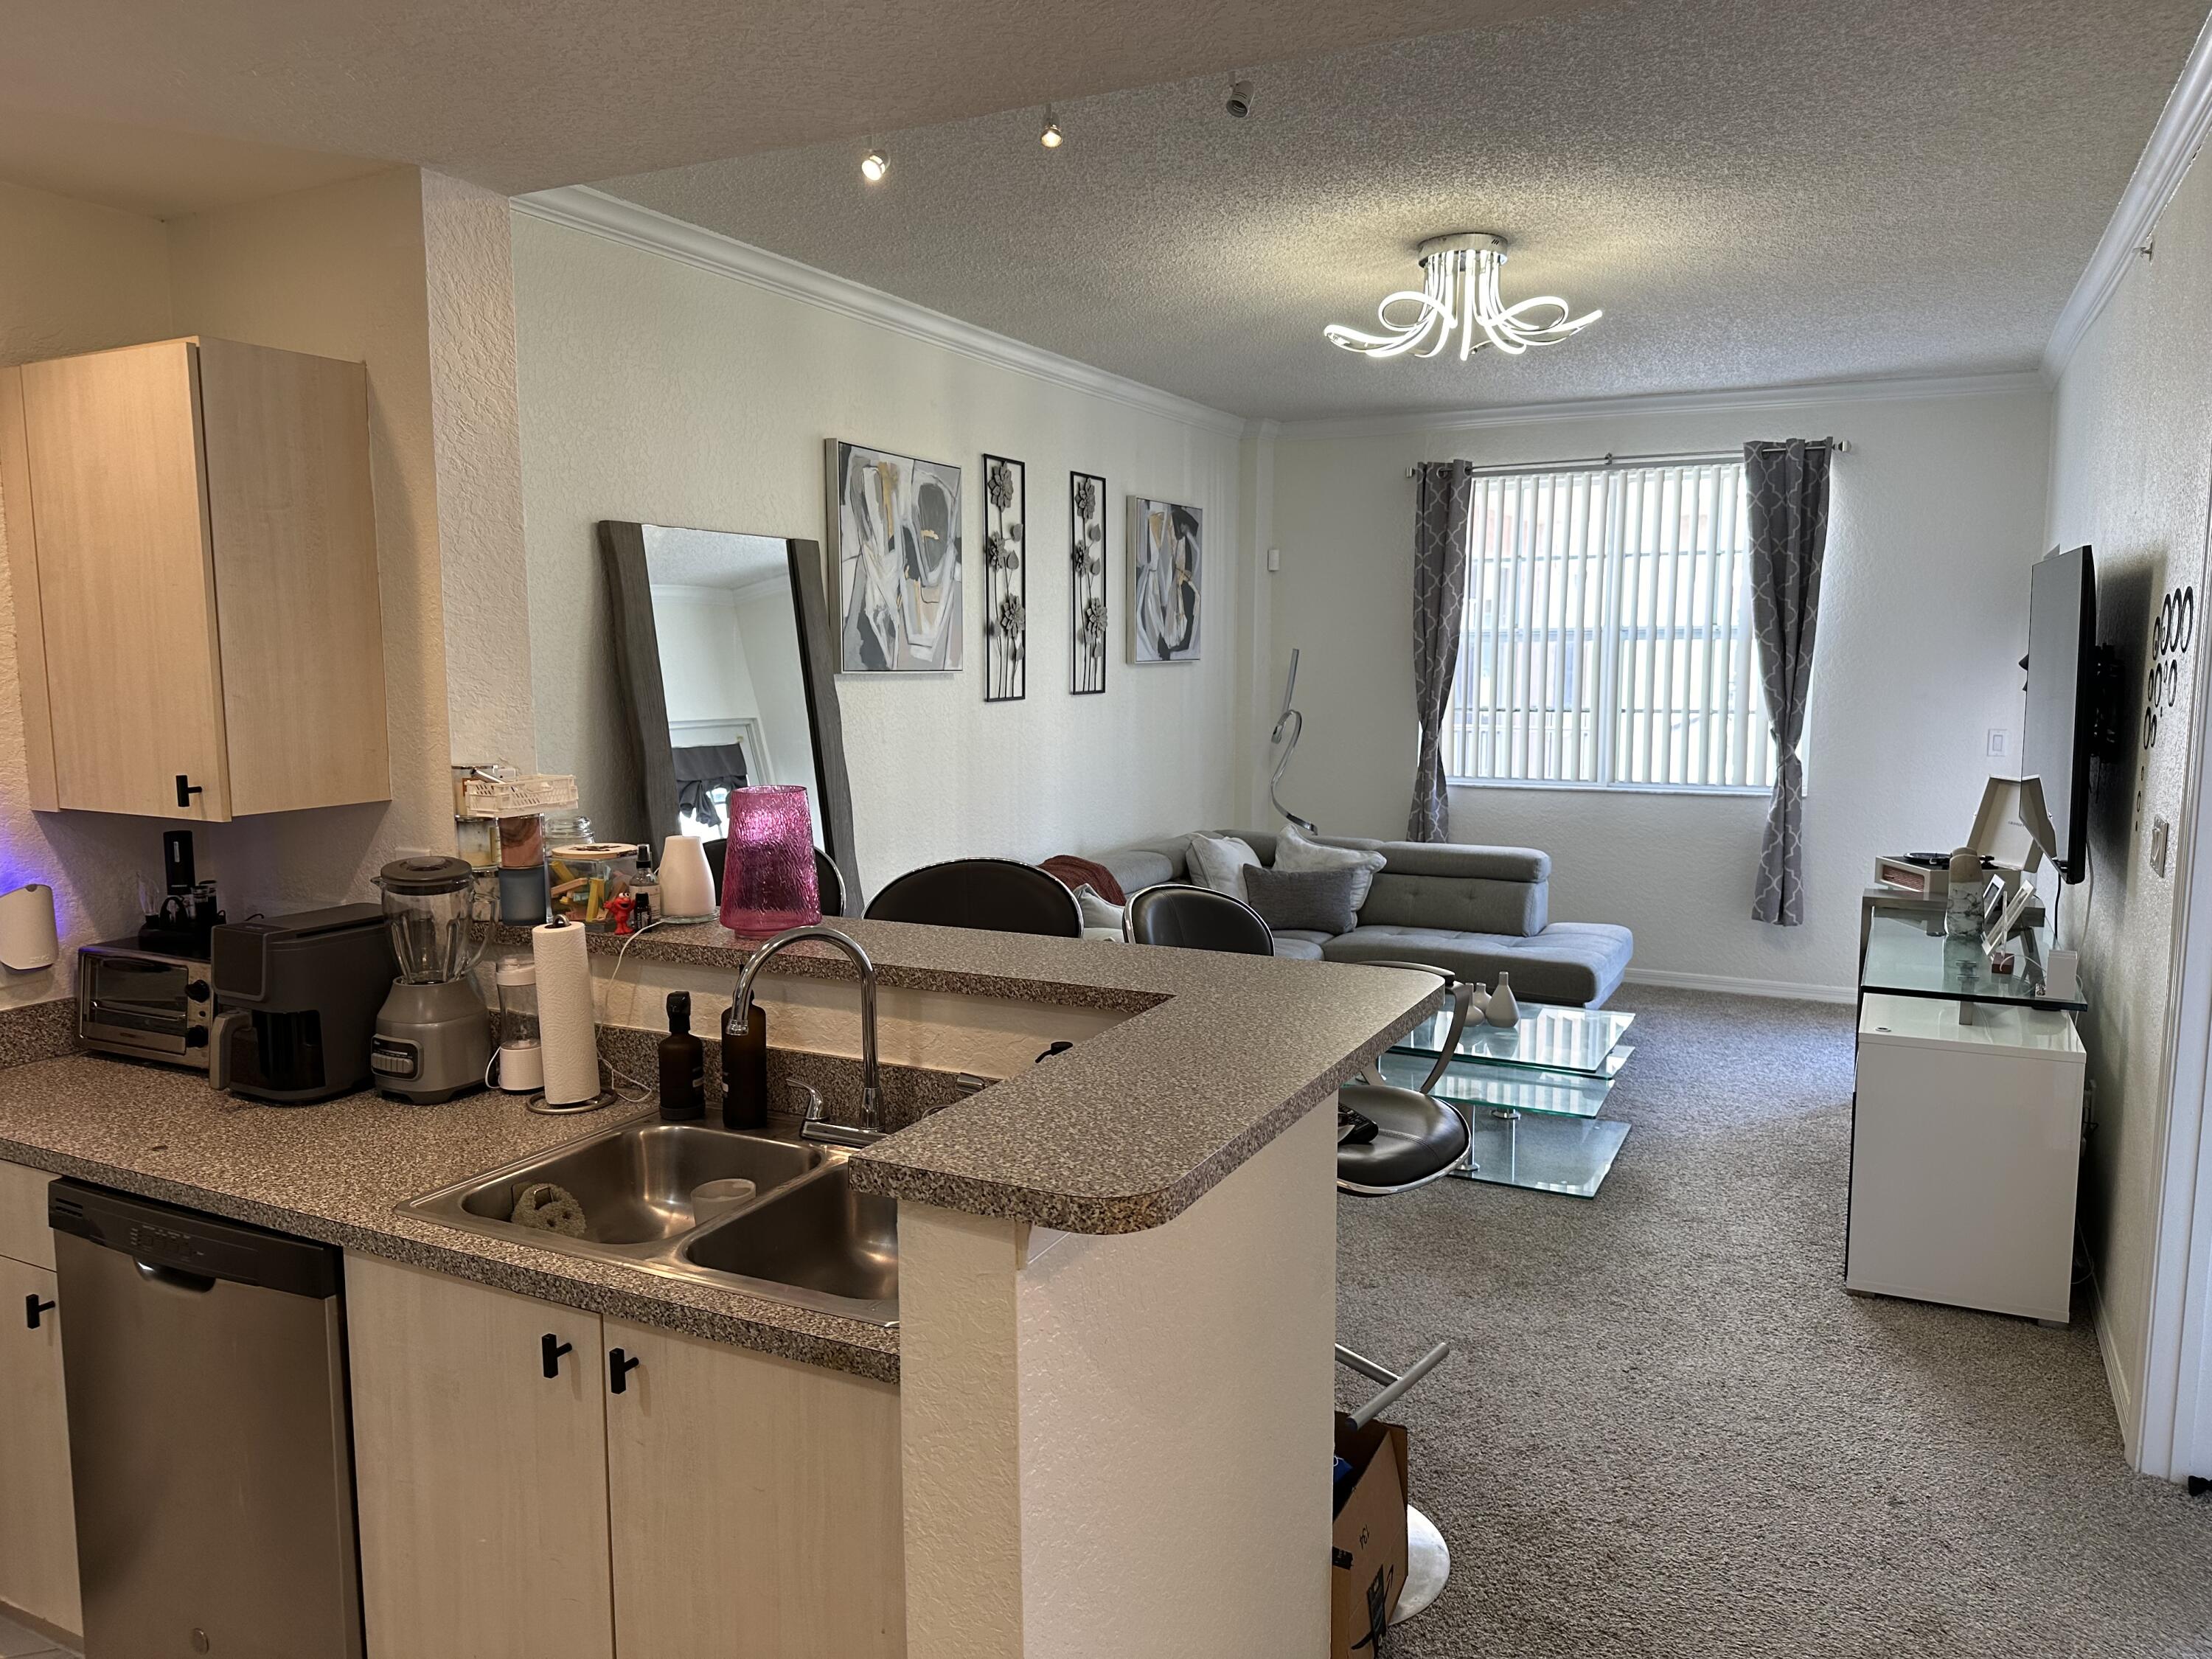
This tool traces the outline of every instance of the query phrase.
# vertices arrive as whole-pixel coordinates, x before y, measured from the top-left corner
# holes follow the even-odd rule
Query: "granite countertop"
[[[738,1290],[665,1278],[624,1263],[569,1256],[397,1213],[396,1205],[468,1176],[610,1127],[646,1109],[619,1108],[570,1119],[528,1113],[516,1098],[481,1093],[437,1107],[406,1104],[366,1092],[305,1108],[271,1108],[212,1091],[202,1074],[79,1054],[0,1069],[0,1158],[555,1302],[890,1382],[897,1380],[897,1332],[767,1300]]]
[[[835,918],[875,959],[881,985],[1122,1011],[1132,1017],[1066,1052],[940,1110],[854,1157],[850,1176],[856,1188],[971,1213],[1006,1217],[1091,1235],[1140,1231],[1170,1221],[1425,1016],[1440,987],[1430,975],[1383,969]],[[595,934],[586,943],[593,953],[739,969],[748,945],[716,923],[657,927],[628,939]],[[808,943],[781,951],[765,971],[849,981],[856,976],[849,957],[827,945]],[[502,930],[510,947],[527,946],[526,930]]]
[[[841,920],[878,963],[882,985],[1113,1010],[1130,1016],[1071,1049],[938,1110],[852,1158],[851,1181],[863,1191],[1082,1233],[1126,1234],[1170,1221],[1419,1020],[1435,1001],[1436,980],[1399,970]],[[510,1097],[481,1094],[428,1108],[360,1093],[309,1108],[270,1108],[212,1091],[200,1074],[80,1054],[7,1066],[0,1059],[0,1158],[558,1303],[888,1381],[897,1378],[897,1333],[720,1287],[477,1235],[397,1212],[399,1203],[481,1171],[610,1127],[632,1114],[621,1107],[580,1120],[532,1115]],[[739,969],[749,946],[715,924],[659,928],[626,942],[632,957]],[[851,981],[850,958],[811,943],[780,953],[768,972]],[[594,954],[623,950],[625,940],[594,935]],[[16,1020],[22,1045],[53,1037]],[[526,945],[526,933],[502,929],[505,945]]]

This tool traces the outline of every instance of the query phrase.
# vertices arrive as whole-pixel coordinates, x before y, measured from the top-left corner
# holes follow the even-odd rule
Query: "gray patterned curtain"
[[[1420,744],[1407,834],[1412,841],[1442,842],[1449,834],[1449,806],[1442,739],[1450,690],[1461,649],[1463,603],[1469,556],[1473,463],[1458,461],[1425,463],[1418,469],[1414,560],[1414,672]]]
[[[1754,629],[1778,763],[1765,830],[1752,909],[1753,920],[1788,927],[1802,924],[1804,909],[1802,835],[1802,776],[1799,755],[1813,660],[1827,519],[1831,452],[1827,443],[1794,440],[1784,442],[1751,442],[1745,447]]]

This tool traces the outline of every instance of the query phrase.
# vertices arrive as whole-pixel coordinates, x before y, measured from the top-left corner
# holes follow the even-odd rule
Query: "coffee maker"
[[[213,927],[208,935],[216,1016],[210,1047],[211,1083],[240,1095],[278,1104],[303,1104],[346,1093],[370,1081],[370,1040],[377,1008],[394,971],[392,950],[378,906],[356,904]]]
[[[476,878],[471,866],[457,857],[419,856],[387,863],[376,878],[398,975],[376,1017],[372,1062],[380,1091],[418,1103],[438,1103],[483,1085],[491,1055],[489,1011],[470,976],[489,937],[489,916],[481,932],[472,926]]]

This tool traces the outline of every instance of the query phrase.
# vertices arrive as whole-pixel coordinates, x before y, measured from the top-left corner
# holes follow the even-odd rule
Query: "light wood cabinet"
[[[369,469],[365,372],[362,365],[201,337],[0,369],[0,492],[5,495],[31,805],[200,820],[390,798],[382,639]]]
[[[898,1397],[895,1386],[609,1318],[605,1340],[639,1363],[606,1405],[617,1654],[629,1659],[895,1659],[904,1653],[905,1616]]]
[[[49,1176],[0,1163],[0,1248],[26,1253],[32,1243],[45,1253],[44,1267],[0,1254],[0,1602],[72,1634],[82,1630],[56,1282],[45,1220],[45,1190]]]
[[[613,1651],[599,1317],[362,1255],[347,1255],[346,1292],[358,1518],[368,1652],[371,1659],[609,1659]],[[544,1337],[572,1346],[545,1377]]]
[[[48,1172],[0,1160],[0,1255],[52,1272],[55,1265],[52,1236],[47,1220],[47,1187],[53,1178]]]
[[[385,1261],[349,1255],[347,1297],[362,1576],[369,1659],[895,1659],[905,1650],[898,1395],[891,1386],[564,1308]],[[574,1345],[545,1378],[544,1337]],[[624,1360],[620,1394],[610,1386],[612,1352]]]

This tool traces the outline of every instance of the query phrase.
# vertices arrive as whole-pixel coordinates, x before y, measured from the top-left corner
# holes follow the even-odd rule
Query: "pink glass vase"
[[[722,925],[738,935],[762,938],[822,921],[808,793],[802,786],[744,787],[728,791],[726,805],[729,823],[720,916]]]

